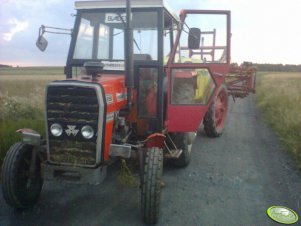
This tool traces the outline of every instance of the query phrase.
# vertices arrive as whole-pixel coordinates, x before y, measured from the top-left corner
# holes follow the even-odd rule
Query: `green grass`
[[[123,159],[122,159],[120,164],[121,164],[119,175],[117,177],[118,182],[122,185],[128,187],[133,187],[131,188],[138,187],[139,183],[139,180],[137,176],[133,175],[133,173],[132,173],[135,169],[135,163],[132,161],[127,161]]]
[[[57,75],[63,75],[64,73],[64,68],[62,67],[13,67],[11,68],[0,68],[0,76],[3,75],[21,76],[28,75],[44,75],[48,76]]]
[[[36,131],[41,132],[39,133],[43,135],[45,134],[44,129],[44,119],[42,115],[40,115],[34,119],[22,119],[14,120],[0,121],[0,167],[1,165],[6,153],[11,145],[21,140],[22,136],[18,133],[15,131],[21,128],[30,128]]]
[[[21,135],[15,132],[17,130],[21,128],[30,128],[37,131],[43,135],[45,133],[44,109],[45,85],[52,81],[64,79],[63,71],[62,67],[27,67],[25,68],[1,68],[0,71],[0,167],[7,151],[11,145],[21,139]]]
[[[34,93],[38,93],[40,95],[44,95],[44,89],[47,83],[54,80],[60,80],[65,78],[63,72],[63,68],[59,67],[27,67],[21,68],[0,68],[0,93],[5,94],[9,96],[19,96],[28,98],[30,94]]]
[[[257,105],[263,113],[266,120],[278,136],[285,149],[292,154],[297,161],[299,167],[301,168],[301,73],[265,73],[258,82],[256,90]]]

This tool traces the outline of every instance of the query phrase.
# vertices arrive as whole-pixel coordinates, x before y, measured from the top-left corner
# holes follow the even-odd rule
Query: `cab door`
[[[168,65],[168,96],[167,115],[165,123],[169,132],[188,132],[197,130],[214,99],[220,86],[222,85],[229,70],[230,60],[230,11],[194,10],[183,10],[180,15],[181,25],[176,37],[176,40],[171,53],[171,58]],[[199,43],[197,47],[189,45],[187,41],[191,39],[191,34],[189,35],[191,28],[196,28],[200,30]],[[192,39],[196,36],[192,35]]]

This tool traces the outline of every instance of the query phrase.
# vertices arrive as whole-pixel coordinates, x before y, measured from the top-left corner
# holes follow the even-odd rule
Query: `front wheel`
[[[208,137],[219,137],[222,133],[224,128],[225,122],[227,116],[228,104],[228,95],[226,87],[223,85],[221,85],[214,100],[206,114],[203,121],[204,127],[205,132]]]
[[[146,224],[154,224],[158,221],[161,195],[161,179],[163,168],[163,154],[162,149],[156,148],[158,147],[154,147],[147,150],[145,154],[144,167],[142,180],[141,187],[141,205],[142,215],[143,219]]]
[[[26,208],[31,206],[35,204],[38,200],[43,184],[43,180],[41,176],[41,163],[40,159],[36,155],[33,159],[34,150],[33,152],[33,146],[21,142],[17,142],[11,147],[7,153],[3,163],[1,177],[3,196],[6,202],[11,206],[18,209]],[[34,172],[30,172],[31,162],[35,158]]]

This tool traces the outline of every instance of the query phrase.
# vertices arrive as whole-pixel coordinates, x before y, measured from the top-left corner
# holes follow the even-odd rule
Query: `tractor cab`
[[[127,71],[133,70],[133,83],[125,86],[134,88],[137,106],[137,116],[151,121],[149,128],[150,132],[161,131],[168,124],[168,131],[196,131],[220,86],[223,82],[229,69],[230,57],[230,11],[194,10],[182,10],[179,17],[171,11],[163,0],[151,1],[145,1],[131,0],[131,10],[132,48],[127,48],[127,28],[126,5],[124,1],[88,1],[75,3],[77,14],[65,71],[67,78],[77,78],[86,73],[84,64],[91,61],[102,62],[102,74],[121,75],[128,77]],[[134,65],[132,69],[126,67],[129,56],[133,58]]]
[[[99,61],[104,62],[104,71],[125,71],[125,37],[127,21],[125,1],[87,1],[83,2],[76,2],[77,15],[73,32],[72,39],[67,62],[67,77],[79,75],[79,71],[69,70],[77,67],[82,67],[84,62],[89,61]],[[179,24],[179,18],[167,8],[163,1],[143,1],[133,0],[131,3],[131,28],[133,32],[133,57],[136,65],[148,64],[150,66],[162,66],[167,63],[173,43],[175,34]]]
[[[166,67],[171,55],[171,51],[175,41],[175,37],[179,27],[179,17],[169,9],[167,5],[162,1],[145,1],[131,0],[131,7],[132,49],[128,49],[126,40],[127,27],[126,6],[125,1],[94,1],[76,2],[75,6],[77,10],[77,14],[73,31],[72,38],[65,71],[67,78],[75,79],[87,74],[84,64],[88,62],[102,62],[102,74],[111,76],[118,75],[127,75],[125,71],[130,70],[126,68],[127,58],[132,57],[133,61],[133,82],[130,86],[134,88],[134,93],[137,100],[132,101],[137,103],[137,114],[139,118],[147,119],[152,121],[150,128],[153,131],[159,131],[163,129],[163,97],[163,80],[167,78],[166,73]],[[127,56],[128,53],[133,56]]]

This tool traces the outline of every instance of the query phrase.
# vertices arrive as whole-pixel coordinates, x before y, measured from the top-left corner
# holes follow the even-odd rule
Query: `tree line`
[[[257,67],[258,71],[272,71],[289,72],[301,72],[301,64],[297,65],[289,64],[263,64],[253,63],[253,65]],[[0,64],[0,68],[8,68],[13,66],[9,65]]]
[[[269,71],[292,72],[301,72],[301,63],[300,65],[286,64],[261,64],[255,63],[252,65],[256,66],[258,71]]]
[[[9,65],[0,64],[0,68],[9,68],[13,66]]]

